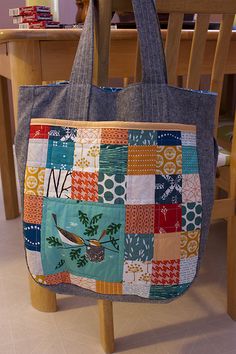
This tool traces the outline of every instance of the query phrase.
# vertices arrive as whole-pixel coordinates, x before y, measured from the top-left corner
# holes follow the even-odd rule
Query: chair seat
[[[230,152],[219,146],[219,153],[218,158],[217,167],[222,167],[231,165],[230,164]]]

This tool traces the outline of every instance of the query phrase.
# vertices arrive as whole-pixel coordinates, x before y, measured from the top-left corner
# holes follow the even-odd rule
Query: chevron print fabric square
[[[179,130],[175,126],[161,124],[159,128],[151,129],[138,129],[129,122],[130,128],[120,122],[115,125],[111,122],[86,122],[52,121],[46,126],[39,119],[36,125],[31,125],[27,165],[25,171],[24,208],[24,234],[29,266],[34,277],[39,282],[49,285],[70,284],[102,295],[135,295],[146,299],[161,300],[171,299],[180,295],[189,287],[196,274],[201,233],[202,213],[201,182],[199,176],[196,143],[196,133],[187,127]]]

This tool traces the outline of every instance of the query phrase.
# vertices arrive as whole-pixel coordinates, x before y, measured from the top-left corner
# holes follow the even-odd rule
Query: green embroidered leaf
[[[77,259],[79,258],[81,253],[81,249],[80,248],[76,250],[72,249],[70,253],[70,257],[72,261]]]
[[[98,230],[98,225],[91,225],[85,229],[85,231],[84,235],[90,237],[92,237],[96,235]]]
[[[79,211],[79,219],[83,225],[87,226],[89,223],[89,219],[86,213],[84,213],[81,211]]]
[[[50,237],[45,239],[48,241],[49,245],[53,247],[57,247],[62,246],[62,244],[59,240],[59,239],[54,237],[54,236]]]
[[[114,248],[119,251],[119,245],[117,241],[119,240],[117,239],[116,239],[112,236],[110,236],[110,241]]]
[[[60,268],[65,264],[65,260],[61,259],[59,263],[58,264],[55,269],[59,269]]]
[[[114,223],[110,224],[107,228],[107,235],[111,236],[117,233],[121,227],[121,224],[117,224]]]
[[[101,219],[103,214],[100,214],[96,215],[91,219],[90,224],[91,225],[95,224]]]
[[[77,265],[80,269],[80,267],[84,267],[88,262],[87,258],[84,254],[84,256],[80,257],[77,262]]]

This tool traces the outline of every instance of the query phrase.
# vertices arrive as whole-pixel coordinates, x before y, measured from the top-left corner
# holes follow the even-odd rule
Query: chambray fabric
[[[80,120],[101,121],[133,121],[192,124],[197,126],[197,144],[203,207],[203,214],[200,249],[200,255],[198,263],[198,269],[205,247],[210,223],[210,219],[214,198],[214,187],[216,166],[218,151],[213,136],[215,106],[217,94],[198,91],[187,90],[166,85],[166,77],[163,51],[157,18],[153,2],[148,0],[133,0],[135,14],[140,37],[143,68],[143,81],[116,92],[104,90],[91,84],[92,76],[93,36],[91,32],[93,28],[93,1],[91,1],[89,13],[80,47],[76,57],[70,82],[62,85],[38,86],[24,86],[20,88],[19,97],[19,106],[18,129],[15,142],[21,191],[23,196],[24,178],[27,156],[30,120],[32,118],[46,118]],[[70,284],[47,287],[58,293],[90,296],[117,301],[150,302],[163,302],[154,300],[145,299],[129,295],[105,295],[97,294]],[[87,59],[83,61],[84,55],[88,55]]]

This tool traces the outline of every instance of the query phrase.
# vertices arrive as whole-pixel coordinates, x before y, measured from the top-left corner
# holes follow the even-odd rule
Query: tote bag
[[[118,301],[155,302],[172,300],[185,292],[196,277],[208,232],[213,201],[216,158],[217,150],[214,146],[213,128],[216,94],[182,89],[167,85],[165,62],[159,25],[154,4],[151,0],[132,0],[140,43],[143,75],[142,82],[131,85],[123,89],[103,89],[92,85],[94,38],[94,1],[91,0],[85,25],[74,62],[70,81],[62,85],[36,86],[21,87],[19,98],[19,124],[16,140],[16,147],[23,206],[23,229],[27,262],[31,275],[37,283],[58,293],[93,296]]]

